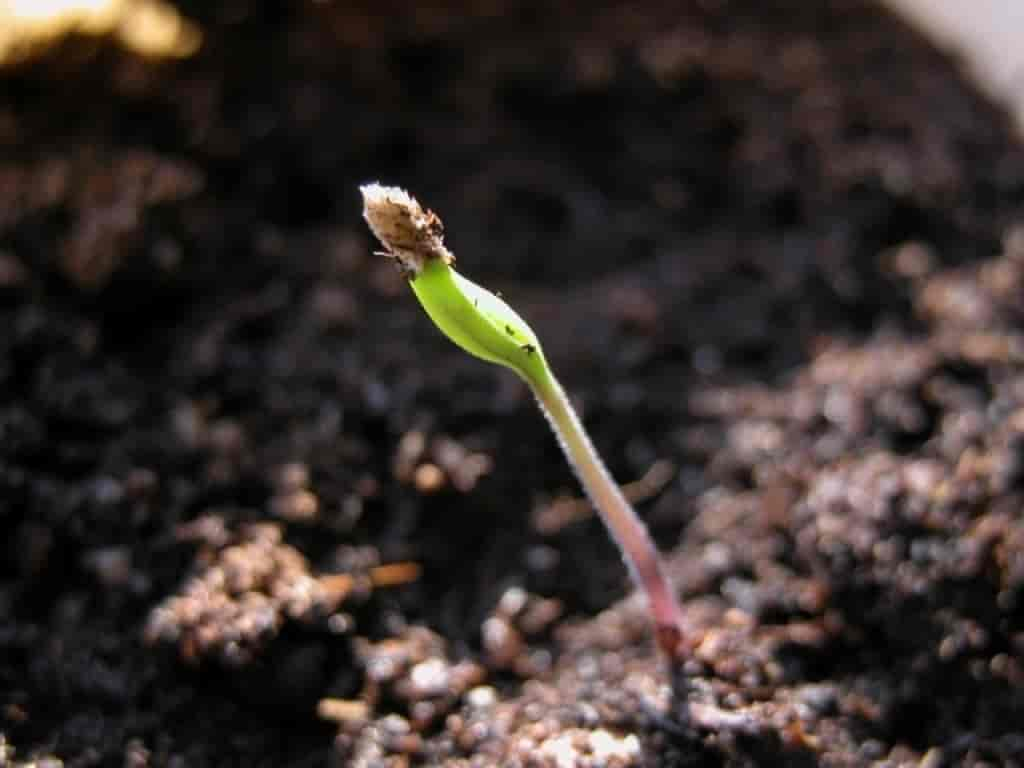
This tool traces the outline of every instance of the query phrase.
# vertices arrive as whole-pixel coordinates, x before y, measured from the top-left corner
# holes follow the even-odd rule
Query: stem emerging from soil
[[[373,184],[362,187],[365,219],[386,250],[410,279],[411,287],[432,320],[455,343],[474,356],[512,369],[529,385],[555,433],[563,451],[583,487],[619,547],[638,588],[645,594],[655,628],[657,644],[671,662],[680,654],[683,625],[681,608],[662,567],[662,560],[646,528],[605,467],[565,393],[548,366],[536,335],[519,315],[500,298],[460,275],[451,266],[455,257],[443,246],[443,228],[437,216],[425,210],[403,190]]]
[[[661,558],[647,529],[606,468],[573,408],[567,395],[549,369],[540,381],[529,383],[556,436],[566,457],[591,501],[618,545],[636,585],[645,593],[653,621],[658,645],[670,659],[675,657],[682,638],[682,612],[674,591],[664,571]]]

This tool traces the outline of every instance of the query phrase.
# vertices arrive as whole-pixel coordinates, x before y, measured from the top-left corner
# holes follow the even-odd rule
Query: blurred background
[[[447,730],[472,685],[491,684],[525,723],[523,681],[542,679],[572,703],[561,624],[572,621],[652,665],[637,614],[615,642],[586,621],[628,594],[619,557],[585,505],[541,418],[518,381],[462,355],[435,332],[362,225],[357,185],[372,180],[405,187],[441,216],[460,270],[505,295],[531,322],[618,478],[629,486],[705,631],[753,633],[704,661],[723,679],[742,667],[730,654],[780,641],[766,627],[806,621],[831,639],[766,654],[785,674],[732,680],[748,701],[785,698],[810,681],[835,683],[841,703],[806,722],[808,759],[860,766],[885,757],[933,766],[1018,759],[1024,628],[1014,614],[1024,581],[1018,546],[1024,400],[1021,286],[1024,153],[1009,105],[1020,74],[1005,33],[1023,23],[1014,3],[992,3],[962,24],[912,1],[456,2],[0,0],[0,526],[0,765],[45,758],[73,765],[376,765],[368,755],[438,764],[475,753]],[[428,659],[444,660],[446,695],[408,693],[403,676]],[[494,765],[511,758],[518,731],[490,735]],[[669,753],[651,725],[640,732],[647,765]],[[520,626],[523,594],[547,621]],[[393,716],[420,741],[395,741]],[[400,672],[374,679],[383,656]],[[708,752],[708,765],[740,759]]]

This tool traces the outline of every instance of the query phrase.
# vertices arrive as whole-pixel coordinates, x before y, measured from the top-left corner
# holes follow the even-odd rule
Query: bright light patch
[[[144,56],[158,58],[179,58],[189,56],[197,50],[202,40],[201,31],[195,24],[180,16],[172,6],[158,0],[0,0],[0,65],[29,57],[67,34],[113,35],[128,48]]]

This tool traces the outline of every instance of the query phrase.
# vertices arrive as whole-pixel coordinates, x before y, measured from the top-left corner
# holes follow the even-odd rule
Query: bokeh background
[[[159,2],[148,0],[68,3],[0,2],[0,661],[0,765],[252,766],[327,765],[1017,765],[1023,757],[1024,590],[1024,217],[1024,150],[1012,118],[964,76],[960,65],[883,6],[860,0],[694,0],[686,2]],[[441,216],[461,270],[507,297],[532,324],[601,448],[665,550],[691,620],[695,652],[687,665],[700,727],[690,731],[647,637],[645,618],[617,554],[579,493],[528,393],[510,376],[466,357],[437,334],[361,224],[357,185],[373,179],[406,187]]]

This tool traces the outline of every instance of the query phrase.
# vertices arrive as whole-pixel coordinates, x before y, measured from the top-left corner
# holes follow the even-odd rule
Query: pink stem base
[[[548,375],[545,380],[531,383],[534,393],[559,441],[564,453],[585,491],[621,550],[635,584],[646,596],[654,625],[656,642],[663,652],[673,661],[680,653],[684,626],[680,605],[664,571],[661,557],[645,525],[627,500],[601,460],[562,388],[552,376]]]

